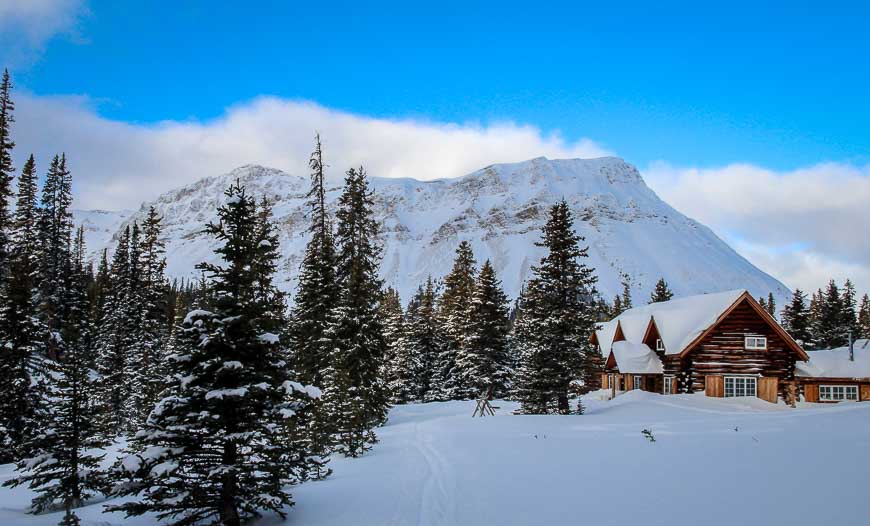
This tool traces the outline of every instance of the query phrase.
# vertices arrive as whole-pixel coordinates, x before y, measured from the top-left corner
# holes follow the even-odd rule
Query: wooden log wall
[[[779,379],[777,388],[778,395],[785,399],[785,381],[793,380],[797,356],[786,347],[785,343],[776,333],[746,302],[733,311],[682,360],[672,355],[667,355],[663,363],[666,375],[671,374],[678,375],[679,385],[679,392],[693,392],[705,390],[705,376],[710,375],[757,375]],[[768,347],[766,350],[745,350],[745,336],[767,336]]]

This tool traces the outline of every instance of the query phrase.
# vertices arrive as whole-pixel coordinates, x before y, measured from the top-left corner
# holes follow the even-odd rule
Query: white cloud
[[[644,173],[650,186],[672,205],[716,230],[736,249],[758,266],[792,286],[810,290],[820,287],[831,277],[841,281],[850,276],[862,290],[870,290],[870,200],[870,166],[862,167],[839,163],[827,163],[791,171],[777,172],[747,164],[737,164],[711,169],[674,167],[662,161],[651,165]]]
[[[30,61],[40,54],[48,40],[59,34],[77,38],[77,25],[80,18],[88,11],[84,0],[0,0],[0,62],[8,66]]]
[[[16,100],[16,159],[19,167],[28,153],[33,151],[43,166],[54,152],[67,151],[75,179],[77,207],[95,208],[137,207],[142,200],[153,198],[163,192],[204,177],[224,173],[242,164],[253,163],[279,168],[294,174],[306,175],[315,129],[323,136],[325,161],[330,167],[330,177],[339,178],[349,167],[363,164],[371,175],[390,177],[412,177],[423,180],[461,175],[495,162],[519,161],[542,155],[550,157],[597,157],[610,153],[588,139],[568,143],[557,134],[544,134],[536,127],[506,123],[490,124],[447,124],[410,120],[376,119],[328,109],[312,103],[265,97],[229,109],[223,117],[209,122],[167,122],[145,126],[107,120],[97,115],[83,97],[35,97],[18,93]]]

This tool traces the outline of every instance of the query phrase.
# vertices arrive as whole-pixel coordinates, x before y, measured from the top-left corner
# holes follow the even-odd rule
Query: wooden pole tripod
[[[477,400],[477,404],[474,412],[472,416],[473,418],[478,416],[482,417],[495,415],[494,407],[491,405],[490,401],[492,397],[492,387],[489,387],[484,397]]]

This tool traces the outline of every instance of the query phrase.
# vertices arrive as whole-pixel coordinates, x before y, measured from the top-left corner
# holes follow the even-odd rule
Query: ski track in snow
[[[417,526],[425,526],[445,524],[456,524],[455,511],[455,486],[453,476],[453,469],[436,447],[432,434],[424,435],[420,433],[420,424],[415,424],[414,445],[425,460],[428,472],[423,486],[419,511],[416,522]]]

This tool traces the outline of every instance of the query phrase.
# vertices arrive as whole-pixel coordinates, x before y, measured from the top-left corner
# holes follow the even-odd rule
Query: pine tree
[[[769,309],[767,301],[764,297],[759,297],[758,300],[757,300],[762,309],[769,312]]]
[[[820,347],[826,349],[835,348],[845,345],[847,337],[846,334],[847,329],[843,324],[844,315],[843,302],[839,289],[834,280],[831,280],[821,297],[818,316],[818,327],[816,335]]]
[[[466,376],[461,384],[467,389],[464,394],[465,398],[480,397],[489,393],[496,397],[506,396],[510,385],[511,366],[508,350],[508,318],[507,299],[490,261],[485,260],[474,287],[469,316],[470,321],[465,352],[461,354],[457,362],[458,370]]]
[[[317,134],[314,151],[309,162],[311,173],[311,187],[307,195],[310,212],[310,237],[301,265],[298,285],[291,317],[290,339],[294,357],[293,364],[302,382],[323,386],[323,372],[327,365],[332,346],[326,335],[330,315],[336,307],[338,300],[338,290],[335,272],[336,260],[333,231],[325,200],[325,179],[320,138]]]
[[[769,292],[766,304],[767,312],[776,320],[776,303],[772,292]]]
[[[865,293],[862,298],[858,316],[858,323],[861,338],[870,339],[870,296]]]
[[[592,357],[595,351],[588,342],[595,325],[594,284],[596,280],[593,269],[578,260],[588,256],[588,248],[580,248],[581,238],[573,231],[573,217],[565,200],[552,207],[540,244],[549,250],[539,265],[532,268],[533,276],[521,301],[523,315],[517,323],[516,335],[522,362],[516,376],[516,392],[524,413],[546,413],[554,411],[564,414],[569,413],[568,387],[571,381],[581,377],[589,381],[596,372]]]
[[[96,431],[93,398],[95,379],[87,365],[91,330],[88,313],[87,278],[83,262],[84,246],[82,234],[79,230],[71,260],[67,262],[66,285],[64,326],[59,327],[57,340],[58,360],[46,362],[48,373],[48,396],[51,402],[43,411],[39,433],[32,438],[28,448],[34,455],[17,463],[18,476],[3,485],[12,486],[26,484],[38,493],[31,506],[35,513],[59,507],[67,512],[61,524],[77,524],[77,519],[73,511],[95,494],[104,492],[107,488],[104,474],[99,470],[99,464],[104,455],[95,452],[107,446]]]
[[[37,205],[37,185],[34,159],[31,155],[24,166],[18,182],[18,194],[12,231],[9,259],[9,271],[2,284],[3,302],[0,306],[0,337],[2,341],[0,348],[0,425],[0,462],[7,462],[22,457],[26,452],[21,450],[40,424],[36,419],[43,397],[41,393],[42,381],[41,363],[45,351],[46,331],[39,318],[37,291],[39,241],[36,225],[39,212]]]
[[[401,353],[398,360],[401,373],[400,385],[409,400],[428,401],[432,399],[433,371],[445,345],[438,321],[438,297],[435,284],[429,275],[425,284],[420,287],[408,305],[405,340],[400,349]],[[399,387],[393,385],[394,392],[399,391]]]
[[[653,293],[651,295],[649,303],[653,303],[669,301],[673,298],[673,292],[669,288],[668,283],[663,279],[665,278],[660,278],[657,282],[654,289]]]
[[[631,280],[629,274],[623,274],[621,284],[623,289],[622,294],[622,307],[623,311],[633,308],[633,303],[631,295]]]
[[[467,372],[460,369],[460,362],[465,363],[464,357],[468,351],[467,342],[470,331],[470,314],[476,276],[476,265],[471,246],[467,241],[462,241],[458,247],[451,272],[444,278],[444,291],[439,300],[438,318],[441,332],[444,338],[444,345],[438,358],[429,395],[429,400],[449,400],[475,397],[477,393],[472,393],[472,387],[464,384],[464,380],[468,377]]]
[[[132,409],[130,402],[132,385],[130,374],[134,374],[138,364],[130,358],[128,350],[135,345],[134,332],[137,325],[136,297],[130,292],[136,287],[135,272],[132,268],[131,252],[138,253],[138,249],[131,251],[131,246],[139,243],[134,238],[129,224],[120,237],[114,253],[109,271],[109,284],[103,309],[99,317],[98,334],[96,339],[97,369],[101,377],[98,401],[100,412],[100,428],[107,436],[114,437],[130,429],[134,417],[129,413]],[[132,231],[139,231],[136,226]]]
[[[332,322],[328,336],[334,344],[324,382],[324,403],[333,420],[336,450],[348,456],[360,456],[376,439],[372,429],[386,421],[389,404],[389,394],[383,379],[380,375],[385,351],[383,329],[378,312],[382,283],[378,277],[381,249],[376,243],[378,226],[373,216],[373,200],[364,169],[348,169],[345,180],[345,188],[339,200],[337,241],[339,248],[336,259],[336,276],[340,287],[338,304],[330,316]]]
[[[620,315],[626,310],[623,305],[622,296],[620,295],[615,295],[613,303],[610,309],[610,318],[614,318]]]
[[[14,169],[12,157],[12,152],[15,145],[11,137],[11,126],[14,121],[14,104],[11,98],[12,83],[8,71],[4,69],[4,73],[0,82],[0,270],[5,270],[9,248],[9,233],[11,226],[11,216],[9,206],[9,201],[13,195],[12,182],[14,175]]]
[[[847,334],[851,333],[853,339],[857,338],[859,332],[857,314],[858,307],[857,298],[857,293],[853,284],[850,279],[846,279],[843,288],[841,296],[841,323],[840,321],[841,332]]]
[[[215,251],[222,264],[201,264],[197,266],[209,274],[214,295],[213,311],[195,310],[187,314],[181,326],[177,353],[166,358],[170,381],[163,397],[133,441],[134,453],[121,460],[117,470],[135,475],[132,481],[119,487],[120,493],[132,495],[135,499],[109,508],[135,515],[151,512],[174,525],[208,523],[237,526],[267,511],[283,515],[283,510],[292,503],[285,486],[293,482],[294,462],[305,455],[283,441],[286,424],[319,392],[290,379],[279,336],[265,329],[272,318],[268,305],[256,300],[258,283],[257,268],[263,268],[257,232],[256,204],[237,183],[226,190],[227,202],[218,209],[219,222],[207,225],[206,230],[220,245]]]
[[[390,396],[391,403],[405,403],[409,401],[406,393],[394,391],[393,386],[401,387],[398,391],[402,391],[400,379],[403,375],[403,365],[399,364],[400,349],[405,341],[405,318],[398,292],[389,286],[384,294],[379,307],[379,313],[383,330],[385,349],[381,375],[386,383]]]
[[[811,326],[809,309],[806,303],[806,294],[799,289],[795,289],[791,302],[784,307],[782,314],[782,322],[784,327],[794,339],[804,346],[811,348],[813,344],[813,337],[811,333]]]
[[[72,203],[71,184],[71,174],[67,168],[65,155],[53,158],[44,183],[40,203],[40,215],[38,225],[38,235],[41,242],[39,277],[40,287],[39,300],[43,322],[52,337],[49,341],[48,355],[55,358],[57,353],[54,337],[64,324],[63,313],[63,299],[66,294],[64,276],[71,258],[73,225],[71,207]]]
[[[128,351],[126,380],[131,386],[126,413],[133,419],[127,427],[136,430],[145,422],[149,413],[159,399],[164,379],[162,350],[168,337],[167,305],[168,285],[164,272],[166,266],[164,244],[161,238],[161,220],[156,210],[152,205],[143,223],[140,236],[138,226],[134,224],[130,242],[137,245],[135,250],[130,252],[128,268],[135,275],[130,275],[126,293],[127,301],[132,303],[128,320],[133,326],[128,328],[133,334]]]

